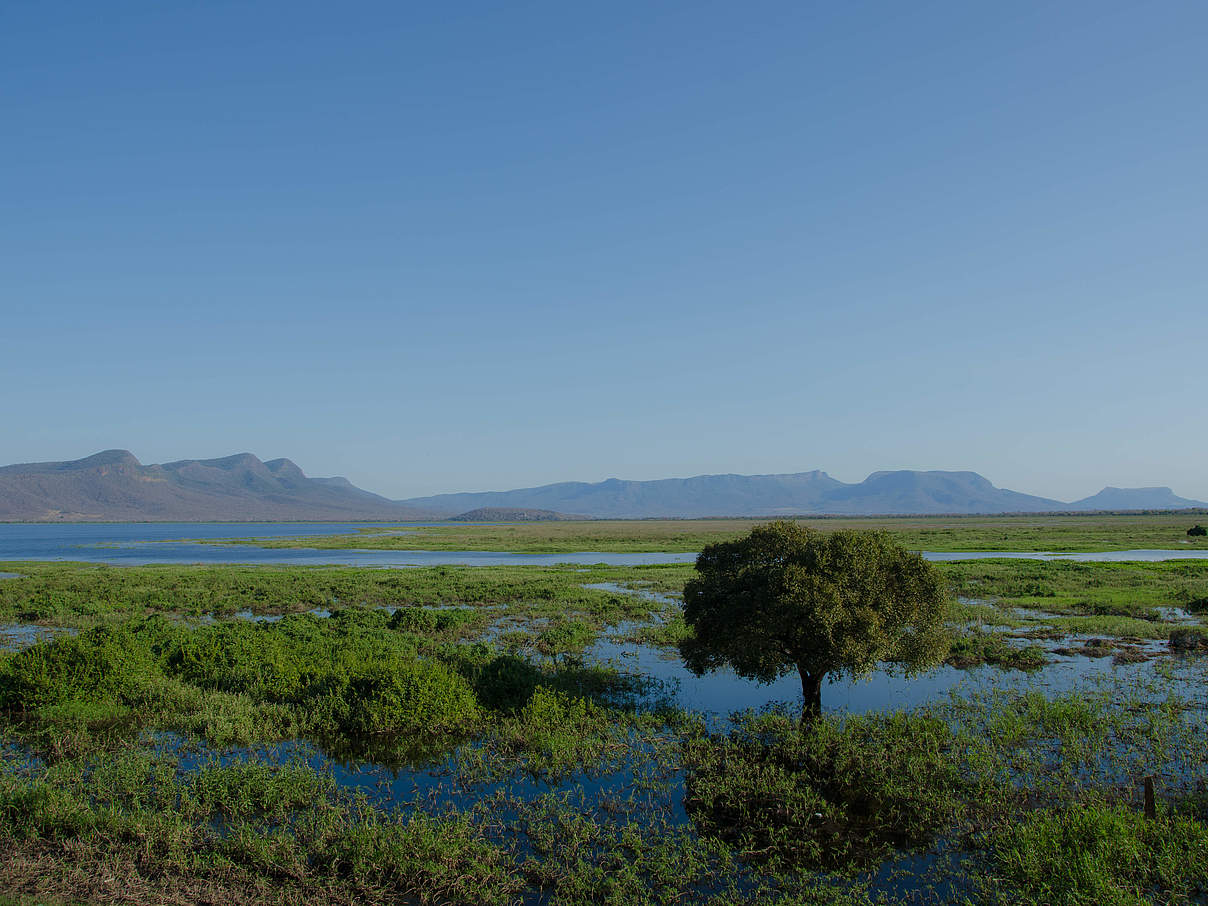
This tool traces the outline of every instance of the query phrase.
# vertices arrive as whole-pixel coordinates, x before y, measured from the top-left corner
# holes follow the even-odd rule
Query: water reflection
[[[1043,668],[1027,672],[984,666],[965,669],[943,666],[911,679],[891,670],[879,670],[859,679],[845,678],[826,684],[823,690],[823,711],[856,714],[930,704],[970,692],[1043,690],[1048,695],[1067,693],[1089,680],[1126,677],[1154,673],[1153,662],[1114,666],[1111,658],[1068,657],[1055,659]],[[730,670],[718,670],[699,677],[692,674],[673,650],[605,639],[597,643],[587,655],[592,662],[605,663],[670,684],[677,704],[715,720],[727,718],[734,711],[786,703],[796,710],[803,704],[800,681],[795,672],[767,685],[741,677]]]

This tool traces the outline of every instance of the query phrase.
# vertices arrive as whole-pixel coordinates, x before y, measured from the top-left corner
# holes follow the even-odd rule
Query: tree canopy
[[[727,665],[744,676],[768,683],[796,669],[801,678],[804,697],[803,720],[820,711],[822,679],[865,674],[887,660],[909,674],[939,664],[949,648],[943,623],[947,593],[942,575],[919,555],[903,549],[885,532],[839,531],[826,534],[784,520],[759,526],[740,539],[708,545],[696,559],[697,575],[685,585],[684,616],[694,633],[679,646],[687,667],[698,674]]]

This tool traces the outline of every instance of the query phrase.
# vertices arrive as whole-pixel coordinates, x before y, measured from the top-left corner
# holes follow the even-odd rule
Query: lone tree
[[[758,526],[742,539],[708,545],[696,559],[697,574],[684,588],[684,619],[695,632],[679,646],[687,667],[697,675],[726,665],[745,677],[768,683],[796,669],[800,676],[804,698],[802,724],[821,712],[821,689],[824,678],[867,674],[883,661],[890,661],[910,675],[940,663],[949,648],[943,621],[947,594],[941,574],[920,556],[901,548],[884,532],[841,531],[825,534],[785,520]]]
[[[1198,524],[1187,530],[1187,535],[1193,537],[1208,536],[1208,528],[1205,528],[1203,525]]]

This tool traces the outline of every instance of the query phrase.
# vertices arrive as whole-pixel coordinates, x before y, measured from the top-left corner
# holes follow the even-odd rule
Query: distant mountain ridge
[[[1108,486],[1096,494],[1071,504],[1070,509],[1089,510],[1133,510],[1203,508],[1205,503],[1177,496],[1169,487],[1127,488],[1119,488]]]
[[[999,488],[978,473],[967,471],[880,471],[857,483],[844,483],[819,470],[773,475],[710,475],[642,481],[565,482],[509,491],[446,494],[395,501],[354,486],[345,478],[310,478],[290,459],[261,460],[248,452],[220,458],[144,465],[127,450],[107,450],[79,460],[0,466],[0,521],[404,521],[457,517],[465,521],[506,521],[561,518],[683,518],[725,516],[970,514],[1201,508],[1208,504],[1175,495],[1170,488],[1105,488],[1095,495],[1070,503]]]
[[[211,460],[184,460],[156,465],[143,465],[127,450],[109,450],[75,461],[20,464],[0,467],[0,521],[400,521],[429,518],[431,513],[404,505],[358,488],[342,478],[309,479],[297,465],[285,458],[263,462],[249,452]]]
[[[449,521],[479,523],[512,522],[563,521],[575,521],[590,518],[583,515],[561,513],[547,510],[516,508],[501,508],[483,507],[451,517]]]
[[[880,471],[855,484],[844,483],[819,470],[799,473],[760,475],[725,474],[645,481],[627,481],[614,478],[595,483],[567,482],[507,491],[445,494],[404,500],[405,504],[449,515],[482,508],[528,508],[580,513],[596,518],[684,518],[722,516],[973,514],[1136,509],[1169,509],[1207,507],[1205,503],[1175,496],[1169,488],[1120,489],[1106,488],[1097,495],[1070,503],[999,488],[977,473],[969,471]]]

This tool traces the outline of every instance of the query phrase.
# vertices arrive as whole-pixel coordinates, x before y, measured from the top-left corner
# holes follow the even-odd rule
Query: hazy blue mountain
[[[999,488],[978,473],[963,471],[882,471],[851,485],[820,471],[773,475],[713,475],[646,481],[567,482],[510,491],[446,494],[395,502],[354,486],[344,478],[310,478],[288,458],[263,462],[249,452],[211,460],[189,460],[144,466],[127,450],[109,450],[75,461],[22,464],[0,467],[0,521],[131,521],[410,520],[437,517],[498,521],[556,517],[569,512],[591,518],[634,518],[727,516],[928,514],[1205,508],[1208,504],[1176,496],[1169,488],[1109,488],[1073,504]]]
[[[626,481],[614,478],[596,483],[568,482],[512,491],[447,494],[401,501],[406,504],[451,515],[485,507],[526,508],[578,513],[598,518],[635,518],[667,516],[753,515],[786,514],[809,511],[831,490],[845,486],[825,473],[814,471],[782,475],[748,476],[730,474],[647,481]]]
[[[861,482],[848,485],[820,471],[777,475],[713,475],[649,481],[626,481],[613,478],[597,483],[568,482],[510,491],[449,494],[410,499],[403,503],[448,515],[481,508],[532,508],[585,514],[595,518],[636,518],[730,516],[769,516],[799,514],[869,515],[881,514],[952,514],[1037,512],[1106,509],[1153,509],[1203,507],[1202,503],[1175,496],[1168,488],[1136,489],[1108,488],[1094,496],[1073,504],[996,487],[984,477],[972,471],[899,471],[874,472]]]
[[[846,485],[831,492],[819,504],[818,512],[841,514],[898,514],[1032,512],[1059,509],[1064,505],[1055,500],[998,488],[978,473],[966,471],[902,471],[875,472],[859,484]]]
[[[611,479],[596,483],[562,483],[514,491],[440,495],[403,501],[410,505],[449,514],[482,507],[523,507],[575,512],[597,517],[623,518],[729,516],[765,516],[814,513],[847,514],[958,513],[1045,511],[1068,507],[1057,501],[998,488],[974,472],[876,472],[858,485],[841,482],[820,471],[777,475],[714,475],[650,481],[626,481]]]
[[[1070,504],[1068,508],[1072,510],[1138,510],[1161,509],[1202,508],[1208,507],[1208,503],[1192,500],[1175,495],[1170,487],[1128,488],[1118,488],[1109,486],[1096,494]]]
[[[288,458],[264,462],[247,453],[212,460],[187,460],[145,467],[127,450],[110,450],[76,461],[10,465],[0,468],[0,520],[17,521],[141,521],[404,520],[428,517],[426,513],[357,488],[341,478],[310,479]]]
[[[483,507],[451,517],[450,522],[473,522],[486,523],[509,522],[564,521],[582,520],[589,517],[573,514],[567,514],[546,510],[519,508],[503,508]]]

